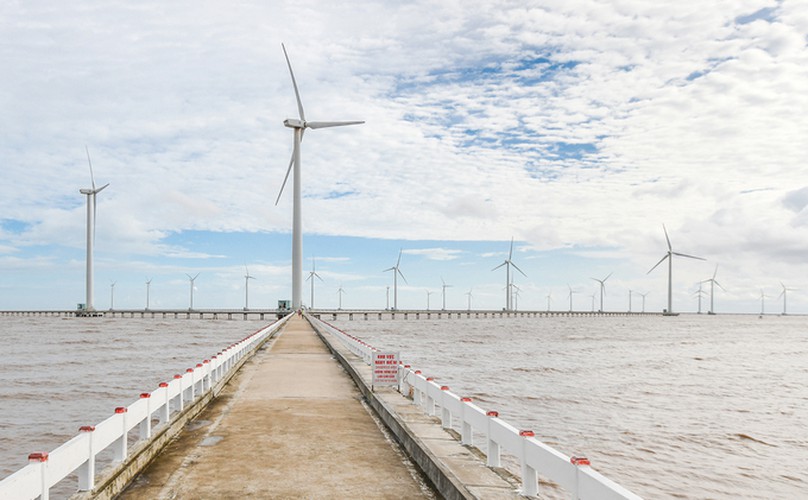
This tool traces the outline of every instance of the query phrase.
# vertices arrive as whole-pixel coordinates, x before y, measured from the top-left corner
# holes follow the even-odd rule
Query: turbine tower
[[[465,294],[468,298],[468,311],[470,311],[472,307],[472,300],[473,296],[472,293],[472,289],[471,289]]]
[[[518,301],[521,291],[521,287],[520,289],[517,285],[513,284],[513,301],[514,311],[518,311]]]
[[[87,196],[87,208],[86,247],[86,289],[85,310],[91,312],[95,310],[93,302],[93,249],[95,240],[96,218],[96,195],[109,185],[109,182],[100,188],[96,188],[88,147],[85,147],[87,155],[91,178],[91,183],[92,187],[89,189],[80,189],[80,193]]]
[[[698,296],[698,309],[697,313],[701,315],[702,305],[702,298],[705,293],[702,288],[702,284],[705,282],[703,281],[699,282],[698,283],[698,290],[693,294]]]
[[[666,259],[668,259],[668,295],[667,310],[662,314],[664,315],[673,316],[677,314],[673,312],[672,305],[672,263],[674,255],[699,260],[706,260],[703,258],[676,252],[673,251],[665,226],[663,225],[663,230],[665,234],[668,250],[665,256],[646,273],[649,274]]]
[[[572,312],[573,306],[573,294],[578,292],[573,290],[569,284],[568,283],[569,294],[568,292],[569,306],[569,312]]]
[[[442,286],[442,310],[446,309],[445,305],[446,293],[446,288],[453,286],[446,283],[442,277],[441,276]]]
[[[614,273],[612,272],[602,279],[593,278],[589,278],[599,283],[600,297],[600,308],[598,312],[603,312],[603,300],[605,293],[605,283],[608,278]],[[594,311],[594,305],[593,308]]]
[[[765,297],[769,297],[765,294],[763,289],[761,289],[761,295],[760,293],[761,303],[761,310],[760,314],[761,316],[765,314]]]
[[[426,310],[429,311],[430,309],[430,297],[434,292],[427,289],[426,291],[427,297],[427,306]]]
[[[341,284],[337,292],[338,296],[339,303],[338,308],[340,311],[342,308],[342,297],[345,292]]]
[[[114,288],[116,284],[116,282],[111,282],[110,289],[110,310],[111,312],[114,308]]]
[[[306,280],[311,280],[311,293],[310,291],[311,296],[310,307],[314,310],[315,286],[315,278],[316,278],[323,282],[323,280],[320,275],[316,273],[316,263],[314,258],[312,258],[312,269],[309,274]]]
[[[642,313],[645,313],[645,300],[646,296],[651,292],[646,292],[644,293],[639,293],[639,294],[642,298]]]
[[[527,277],[525,273],[512,261],[513,243],[513,239],[512,237],[508,258],[504,260],[501,264],[492,269],[493,272],[503,266],[506,266],[506,305],[505,310],[508,311],[512,310],[511,285],[512,287],[511,276],[511,265],[524,276]]]
[[[150,278],[145,282],[146,286],[146,305],[145,310],[149,310],[150,302],[150,287],[152,280],[152,278]]]
[[[186,273],[186,276],[188,276],[190,284],[190,300],[189,311],[194,309],[193,308],[193,299],[194,285],[195,279],[199,276],[199,272],[195,276],[191,277],[190,274]]]
[[[302,223],[301,190],[302,180],[300,147],[305,129],[316,129],[361,124],[365,121],[313,122],[306,121],[301,99],[289,58],[284,45],[281,44],[290,74],[294,89],[298,108],[299,118],[291,118],[284,120],[284,125],[294,131],[292,156],[282,185],[276,201],[277,206],[291,171],[294,170],[293,181],[293,204],[292,259],[292,306],[295,310],[299,309],[302,303]]]
[[[248,287],[250,279],[257,279],[250,275],[246,263],[245,264],[245,276],[244,274],[245,282],[245,304],[244,309],[246,312],[249,308],[249,289]]]
[[[787,313],[787,291],[793,291],[797,289],[795,289],[786,287],[781,281],[780,283],[782,288],[782,292],[779,294],[777,298],[783,297],[783,311],[782,315],[786,315]]]
[[[717,263],[715,269],[713,277],[703,281],[700,283],[710,283],[710,308],[707,314],[713,315],[715,314],[714,309],[714,288],[716,284],[721,290],[727,291],[717,282],[716,277],[718,267]]]
[[[383,272],[393,271],[393,287],[394,291],[393,298],[393,310],[398,310],[397,303],[397,277],[400,275],[406,284],[407,281],[403,274],[400,270],[400,262],[403,250],[401,249],[396,264],[392,267],[384,270]],[[388,299],[388,308],[389,306],[389,297]]]

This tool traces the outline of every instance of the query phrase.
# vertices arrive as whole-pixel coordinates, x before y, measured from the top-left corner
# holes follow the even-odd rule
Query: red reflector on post
[[[128,410],[128,408],[126,407],[119,407],[115,408],[115,413],[118,414],[126,413]]]
[[[48,459],[48,453],[46,452],[35,452],[29,454],[28,459],[29,461],[46,462]]]
[[[463,402],[471,402],[472,400],[472,398],[468,397],[462,397],[461,400]]]
[[[577,466],[582,466],[586,465],[587,466],[591,465],[589,459],[585,457],[571,457],[570,459],[571,463]]]
[[[497,417],[499,416],[498,411],[487,411],[486,416],[493,417]]]
[[[450,389],[449,386],[444,385],[440,387],[440,390],[444,391],[448,391]]]
[[[209,359],[205,359],[203,362],[203,364],[211,363],[210,362],[210,360]]]
[[[421,374],[422,373],[421,370],[415,370],[414,374],[415,373],[417,375]]]
[[[175,374],[174,377],[174,379],[181,379],[182,377],[183,376],[179,374]]]
[[[520,436],[525,437],[534,437],[535,435],[534,431],[530,430],[521,430],[519,434]]]
[[[203,367],[203,364],[201,363],[197,363],[196,367],[200,367],[199,368]]]
[[[89,425],[85,426],[81,426],[79,429],[79,431],[84,432],[92,432],[95,430],[95,426]]]
[[[428,377],[427,376],[426,381],[434,381],[434,378],[432,377]]]
[[[151,397],[151,393],[141,393],[140,396],[140,398],[149,398]]]
[[[170,385],[166,382],[160,382],[158,387],[163,388],[169,387],[167,386]]]
[[[405,367],[403,368],[411,368],[411,365],[407,364],[403,366]]]
[[[193,368],[187,368],[186,371],[186,373],[192,373],[194,371]]]

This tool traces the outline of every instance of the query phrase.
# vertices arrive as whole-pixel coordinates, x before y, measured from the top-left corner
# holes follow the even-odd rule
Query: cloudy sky
[[[385,307],[392,266],[403,249],[398,307],[416,308],[441,306],[441,278],[447,283],[446,308],[466,308],[470,289],[474,308],[502,309],[505,301],[503,262],[514,237],[514,261],[527,276],[517,275],[520,309],[547,309],[569,309],[569,287],[573,288],[573,308],[590,310],[598,279],[608,276],[604,309],[627,310],[631,289],[637,311],[646,292],[646,310],[661,310],[666,300],[666,266],[647,272],[666,253],[664,223],[675,251],[704,257],[706,261],[674,259],[674,310],[696,311],[698,281],[710,278],[718,265],[717,311],[758,312],[763,288],[768,312],[782,311],[781,282],[788,286],[788,312],[808,312],[808,5],[800,1],[731,0],[662,2],[573,0],[461,2],[283,1],[71,2],[10,0],[0,3],[0,172],[0,309],[75,308],[84,298],[86,197],[78,191],[91,185],[85,145],[91,154],[96,184],[111,183],[98,197],[95,306],[105,310],[113,298],[115,308],[144,308],[147,279],[151,279],[151,308],[187,308],[191,299],[187,274],[196,275],[195,307],[244,307],[245,263],[250,272],[250,307],[268,307],[291,295],[291,190],[274,204],[291,153],[293,133],[281,123],[298,112],[281,45],[287,44],[308,120],[366,120],[365,125],[307,132],[303,146],[304,269],[317,265],[316,307],[337,307],[340,287],[344,307]]]

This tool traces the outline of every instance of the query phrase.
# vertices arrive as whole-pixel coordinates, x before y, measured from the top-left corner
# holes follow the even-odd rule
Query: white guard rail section
[[[497,411],[487,411],[474,404],[470,398],[459,396],[450,391],[448,386],[439,384],[408,365],[400,364],[398,376],[400,392],[404,395],[412,394],[413,402],[429,415],[439,417],[443,428],[460,427],[461,444],[475,446],[485,454],[488,467],[501,467],[500,455],[504,452],[517,458],[521,466],[522,494],[526,496],[538,496],[538,474],[560,485],[575,498],[585,500],[642,499],[635,494],[592,469],[589,460],[583,457],[569,457],[536,439],[533,431],[518,429],[499,417]],[[371,364],[373,352],[378,350],[365,342],[319,319],[308,316],[327,330],[367,364]],[[474,444],[473,437],[475,433],[484,436],[482,446]]]
[[[0,481],[0,499],[7,500],[42,498],[48,500],[50,488],[71,475],[77,474],[79,491],[91,491],[95,484],[97,455],[108,448],[112,449],[113,465],[118,465],[127,458],[130,431],[136,430],[137,443],[152,439],[152,424],[156,421],[155,429],[168,425],[188,406],[211,390],[221,380],[228,378],[238,365],[238,361],[281,327],[292,315],[288,315],[282,319],[236,342],[182,374],[176,374],[170,382],[162,382],[157,389],[149,393],[142,393],[138,400],[128,406],[116,408],[112,416],[94,426],[82,426],[79,434],[50,452],[36,452],[29,455],[29,464]]]

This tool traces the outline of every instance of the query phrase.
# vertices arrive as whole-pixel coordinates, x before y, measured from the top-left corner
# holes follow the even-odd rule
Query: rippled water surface
[[[399,350],[403,359],[461,395],[471,396],[485,409],[497,409],[500,416],[519,428],[535,430],[538,438],[568,455],[586,455],[598,471],[646,498],[808,498],[808,317],[705,316],[585,317],[477,319],[404,320],[399,315],[396,320],[341,320],[333,323],[378,347]]]
[[[28,453],[35,451],[50,451],[77,434],[79,426],[96,424],[113,414],[115,407],[133,404],[141,392],[154,391],[159,383],[215,354],[223,348],[264,326],[264,322],[187,320],[27,317],[0,317],[0,452],[0,479],[26,465]]]

